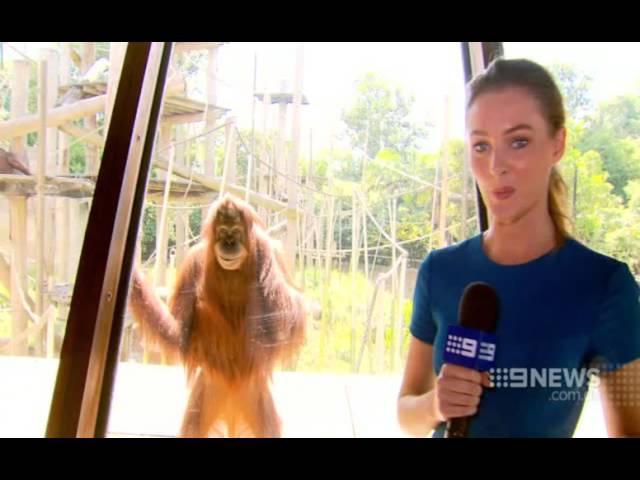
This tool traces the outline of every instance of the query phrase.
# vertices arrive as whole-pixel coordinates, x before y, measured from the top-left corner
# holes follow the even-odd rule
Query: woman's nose
[[[490,163],[490,171],[493,175],[498,176],[505,175],[508,171],[507,160],[505,155],[499,150],[495,149],[493,152]]]

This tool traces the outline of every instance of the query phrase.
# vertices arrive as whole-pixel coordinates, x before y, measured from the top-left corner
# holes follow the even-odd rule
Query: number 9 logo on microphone
[[[451,325],[448,330],[447,337],[443,359],[446,363],[450,363],[482,371],[486,371],[494,367],[496,348],[496,339],[495,335],[477,330],[463,327],[456,325]]]

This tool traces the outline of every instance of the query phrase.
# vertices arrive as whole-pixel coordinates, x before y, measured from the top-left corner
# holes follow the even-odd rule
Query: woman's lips
[[[515,193],[515,189],[512,187],[501,187],[503,188],[496,189],[492,191],[492,195],[498,200],[505,200],[509,198]]]

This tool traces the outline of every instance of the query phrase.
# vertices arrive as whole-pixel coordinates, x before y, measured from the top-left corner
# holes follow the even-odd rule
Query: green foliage
[[[70,148],[69,170],[71,174],[84,174],[86,170],[86,166],[85,147],[79,142],[75,142],[75,137],[71,139],[73,143]]]
[[[305,270],[305,295],[322,307],[322,312],[315,318],[308,316],[307,340],[296,365],[296,371],[349,373],[353,372],[363,344],[366,324],[366,309],[374,288],[373,282],[367,280],[363,273],[357,272],[355,283],[351,274],[333,269],[328,276],[324,270],[309,266]],[[397,363],[392,366],[391,358],[394,332],[392,327],[391,308],[392,298],[387,289],[378,293],[375,314],[383,316],[385,328],[384,335],[384,373],[397,372],[403,367]],[[365,346],[360,372],[369,373],[373,371],[376,335],[374,321]],[[401,355],[404,359],[408,346],[408,328],[412,307],[411,300],[405,300],[401,308],[404,326],[402,330]],[[352,332],[352,307],[355,308],[355,328]]]
[[[627,95],[602,104],[594,116],[589,122],[578,147],[583,151],[595,150],[602,156],[604,167],[610,176],[610,181],[614,188],[614,193],[626,199],[625,187],[629,181],[640,177],[640,97]]]
[[[356,85],[356,97],[351,107],[343,112],[342,118],[346,128],[346,132],[352,146],[358,148],[370,158],[374,158],[383,148],[398,152],[404,160],[411,149],[417,149],[426,138],[426,126],[417,124],[409,119],[414,99],[411,95],[407,95],[398,87],[393,86],[383,78],[375,73],[366,73]]]
[[[156,208],[149,206],[145,206],[143,213],[142,240],[141,239],[142,256],[142,260],[146,261],[155,250],[156,242]]]
[[[554,64],[549,67],[549,70],[555,78],[558,84],[564,100],[565,106],[568,116],[574,120],[582,119],[591,110],[593,103],[590,91],[593,79],[569,64]]]

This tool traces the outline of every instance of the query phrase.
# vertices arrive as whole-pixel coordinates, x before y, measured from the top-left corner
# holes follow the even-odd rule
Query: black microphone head
[[[464,327],[491,333],[495,333],[499,309],[499,305],[497,293],[491,286],[486,283],[480,282],[475,282],[468,285],[465,289],[459,305],[459,325]]]

